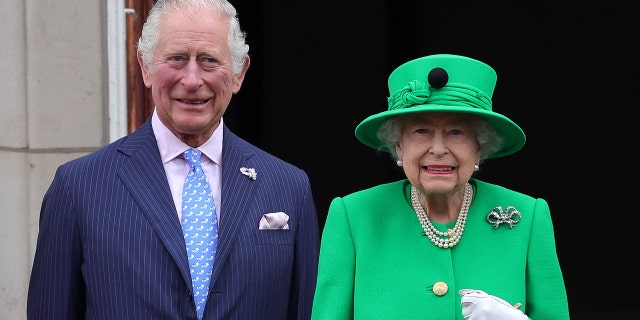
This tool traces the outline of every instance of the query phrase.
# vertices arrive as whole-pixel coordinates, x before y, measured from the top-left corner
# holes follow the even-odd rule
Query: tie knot
[[[200,166],[200,161],[201,153],[202,152],[197,149],[192,148],[185,151],[182,155],[182,157],[192,166]]]

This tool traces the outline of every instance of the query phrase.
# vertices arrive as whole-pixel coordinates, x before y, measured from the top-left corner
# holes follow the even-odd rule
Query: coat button
[[[436,295],[441,296],[445,295],[448,291],[448,287],[446,283],[442,282],[436,282],[433,287],[433,291]]]

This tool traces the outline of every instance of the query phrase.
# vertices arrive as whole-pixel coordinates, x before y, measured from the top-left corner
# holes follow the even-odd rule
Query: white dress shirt
[[[189,164],[180,156],[183,152],[192,148],[180,140],[165,126],[159,118],[155,109],[152,115],[152,127],[158,146],[178,216],[179,221],[181,221],[182,193],[184,182],[189,170]],[[202,152],[201,161],[202,168],[210,183],[215,203],[218,221],[220,221],[222,208],[221,207],[221,177],[222,155],[223,127],[223,119],[208,141],[196,148]]]

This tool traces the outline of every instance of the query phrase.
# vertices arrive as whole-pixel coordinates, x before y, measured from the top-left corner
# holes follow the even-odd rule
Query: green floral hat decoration
[[[388,83],[390,95],[388,99],[388,110],[370,116],[365,119],[356,127],[355,132],[356,138],[364,144],[377,150],[389,152],[383,142],[378,139],[377,132],[380,126],[389,118],[405,114],[428,112],[458,112],[478,115],[490,123],[504,139],[504,143],[500,149],[488,157],[497,158],[512,154],[520,150],[525,143],[526,137],[522,129],[510,119],[492,110],[492,98],[497,78],[496,72],[488,65],[480,61],[463,56],[447,54],[437,54],[414,59],[401,65],[392,72],[388,79]]]

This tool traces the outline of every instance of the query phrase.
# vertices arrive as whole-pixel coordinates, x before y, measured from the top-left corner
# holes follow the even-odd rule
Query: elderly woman
[[[321,241],[319,272],[312,314],[313,320],[366,319],[439,319],[550,319],[557,320],[570,319],[564,282],[556,251],[553,226],[547,201],[472,178],[483,160],[510,155],[521,149],[525,142],[525,133],[513,121],[493,111],[491,101],[497,77],[491,66],[467,57],[443,54],[423,57],[405,63],[392,72],[389,78],[388,110],[368,117],[357,126],[355,134],[362,143],[375,149],[388,152],[405,173],[406,179],[376,186],[334,199],[330,206]]]

